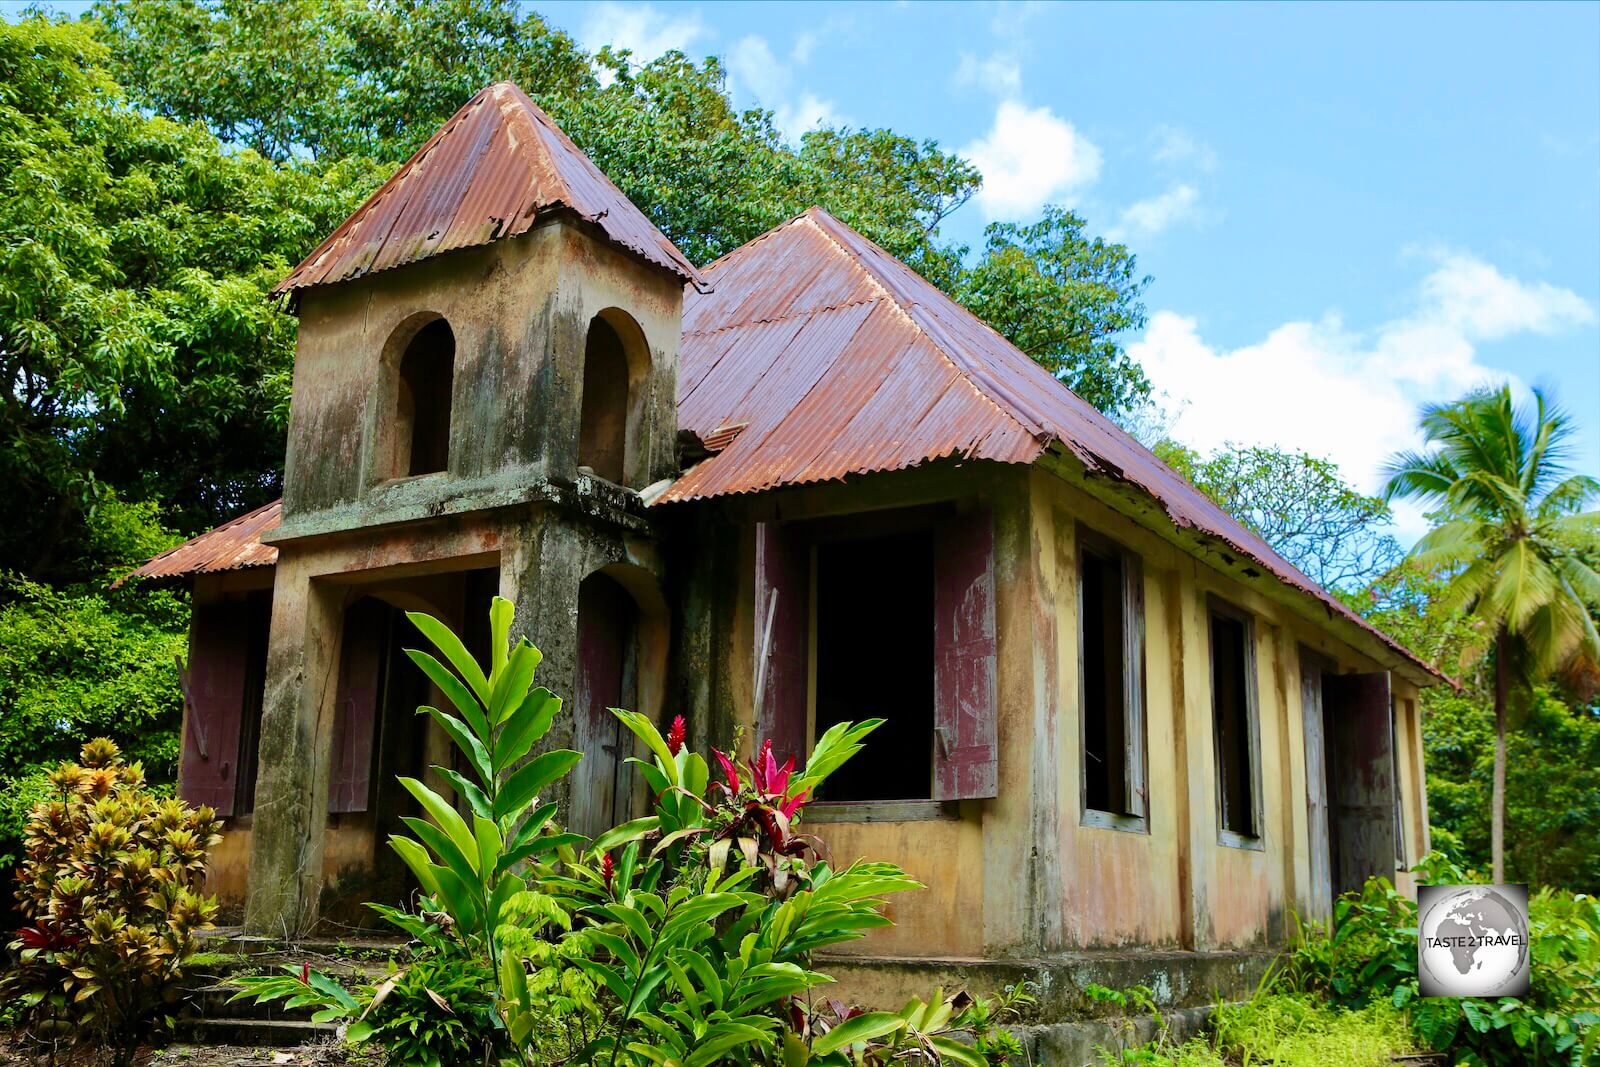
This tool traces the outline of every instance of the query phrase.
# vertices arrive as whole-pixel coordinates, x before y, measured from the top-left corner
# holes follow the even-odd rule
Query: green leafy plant
[[[948,997],[938,988],[926,1001],[915,996],[898,1012],[868,1012],[831,999],[815,1010],[802,1013],[795,1031],[784,1036],[783,1067],[886,1067],[948,1063],[968,1067],[987,1067],[1007,1063],[1023,1050],[1016,1038],[998,1024],[1034,1001],[1020,983],[995,998],[974,998],[962,991]]]
[[[1373,878],[1356,894],[1348,894],[1336,904],[1332,934],[1317,927],[1306,928],[1278,976],[1276,988],[1285,993],[1311,992],[1326,995],[1335,1005],[1356,1010],[1382,1004],[1404,1010],[1418,1040],[1473,1067],[1518,1063],[1582,1066],[1600,1053],[1600,900],[1547,887],[1534,895],[1529,904],[1533,986],[1525,999],[1420,998],[1416,972],[1417,905],[1382,878]],[[1413,868],[1421,881],[1446,884],[1481,881],[1436,852]]]
[[[180,980],[198,945],[196,933],[209,926],[217,904],[201,893],[209,848],[219,841],[219,822],[210,808],[192,809],[178,799],[159,799],[145,788],[141,765],[123,763],[117,745],[102,737],[83,745],[79,763],[65,762],[49,775],[53,797],[35,807],[28,824],[18,894],[20,908],[31,921],[10,944],[18,965],[0,980],[0,994],[19,997],[35,1035],[49,1040],[73,1035],[114,1051],[118,1063],[128,1062],[138,1033],[156,1011],[178,999]]]

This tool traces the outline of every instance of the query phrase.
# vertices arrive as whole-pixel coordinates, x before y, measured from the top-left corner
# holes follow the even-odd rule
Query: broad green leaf
[[[592,847],[596,851],[605,852],[624,844],[638,840],[659,828],[659,818],[655,816],[647,816],[617,826],[595,838]]]
[[[876,1039],[904,1028],[906,1022],[899,1015],[887,1012],[873,1012],[857,1016],[845,1021],[812,1041],[812,1052],[816,1055],[822,1055],[854,1045]]]
[[[570,750],[554,750],[533,758],[509,776],[494,801],[494,814],[497,819],[515,817],[549,785],[571,771],[582,758],[582,753]]]
[[[442,622],[422,612],[407,611],[406,616],[417,628],[445,657],[472,689],[481,703],[487,705],[490,693],[488,683],[479,665],[454,632]]]
[[[467,728],[458,718],[431,706],[424,706],[418,710],[429,714],[448,734],[467,758],[482,782],[486,784],[494,781],[488,754],[482,743]]]
[[[481,746],[490,735],[489,721],[484,707],[462,681],[431,655],[423,651],[407,649],[406,654],[445,695],[471,729]]]
[[[514,765],[528,753],[537,742],[545,736],[562,705],[561,699],[552,695],[548,689],[540,687],[530,692],[519,707],[512,711],[502,728],[496,746],[495,757],[497,774]]]
[[[438,826],[446,831],[464,855],[473,854],[476,850],[476,840],[465,821],[452,805],[423,783],[413,778],[401,776],[397,780],[419,803],[427,814]]]

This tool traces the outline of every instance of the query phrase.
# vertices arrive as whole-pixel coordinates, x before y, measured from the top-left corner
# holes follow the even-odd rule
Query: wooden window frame
[[[1081,825],[1137,833],[1149,834],[1148,769],[1144,604],[1142,560],[1136,553],[1111,539],[1081,525],[1076,529],[1077,547],[1078,686]],[[1112,812],[1089,807],[1087,772],[1087,689],[1085,647],[1087,622],[1084,610],[1084,547],[1101,556],[1115,558],[1120,562],[1122,591],[1123,704],[1124,812]]]
[[[1206,600],[1206,632],[1208,676],[1210,680],[1215,802],[1219,844],[1226,847],[1264,852],[1264,819],[1260,765],[1260,729],[1257,675],[1255,618],[1251,613],[1211,594]],[[1220,718],[1217,713],[1215,676],[1216,669],[1212,619],[1218,616],[1240,623],[1243,628],[1244,690],[1248,759],[1246,769],[1250,776],[1249,787],[1253,833],[1247,834],[1227,828],[1225,818],[1225,783]]]

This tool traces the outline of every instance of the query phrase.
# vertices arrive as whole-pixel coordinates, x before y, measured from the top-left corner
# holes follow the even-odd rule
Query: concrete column
[[[501,554],[500,594],[516,606],[511,637],[525,636],[543,653],[535,681],[563,700],[564,705],[541,747],[547,748],[571,748],[574,734],[572,713],[576,679],[578,586],[589,568],[585,546],[573,532],[548,511],[529,517],[504,539],[508,549]],[[561,804],[559,819],[570,809],[566,779],[547,797]]]
[[[287,549],[277,565],[255,802],[245,931],[257,936],[290,937],[309,932],[317,920],[322,873],[334,706],[339,668],[344,589],[315,581]]]

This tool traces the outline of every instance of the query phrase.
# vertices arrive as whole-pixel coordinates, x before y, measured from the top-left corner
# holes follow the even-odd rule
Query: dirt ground
[[[135,1067],[382,1067],[382,1060],[375,1052],[354,1050],[340,1043],[326,1042],[289,1049],[215,1046],[172,1045],[161,1048],[141,1047],[134,1059]],[[102,1067],[110,1060],[98,1058],[89,1049],[63,1049],[52,1060],[45,1051],[25,1048],[14,1040],[6,1040],[0,1047],[0,1067]]]

